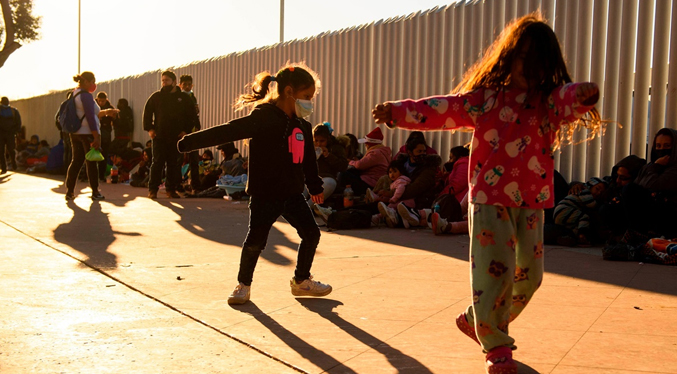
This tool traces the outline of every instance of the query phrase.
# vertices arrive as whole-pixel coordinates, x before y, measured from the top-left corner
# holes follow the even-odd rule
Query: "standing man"
[[[184,93],[177,87],[176,76],[172,71],[167,70],[161,74],[161,90],[152,94],[146,102],[143,115],[143,125],[152,140],[152,150],[153,156],[150,173],[148,198],[155,199],[162,179],[162,172],[166,164],[166,192],[168,198],[180,198],[176,191],[180,184],[181,174],[180,154],[177,148],[177,141],[191,131],[197,120],[197,114],[194,103],[188,95]]]
[[[200,192],[202,184],[200,182],[199,163],[200,159],[199,152],[196,150],[188,153],[189,157],[191,180],[190,184],[194,195]],[[197,114],[197,120],[191,130],[190,133],[200,130],[199,113],[199,106],[196,98],[192,90],[193,86],[192,75],[181,75],[179,82],[182,92],[187,94],[192,100],[195,106],[195,110]]]
[[[0,164],[1,174],[7,173],[6,151],[8,153],[13,171],[16,171],[17,168],[15,150],[15,135],[21,128],[21,120],[19,112],[17,109],[9,106],[9,101],[7,97],[2,97],[0,100]]]
[[[100,91],[97,95],[95,99],[101,110],[99,114],[101,137],[101,149],[104,160],[98,162],[98,172],[99,180],[105,183],[106,179],[106,174],[108,163],[110,159],[110,147],[112,140],[113,123],[116,116],[107,115],[103,113],[110,113],[111,111],[103,112],[107,109],[114,109],[108,99],[107,92]]]

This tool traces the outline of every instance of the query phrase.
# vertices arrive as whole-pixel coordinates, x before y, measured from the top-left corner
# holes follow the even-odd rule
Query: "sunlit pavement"
[[[0,275],[3,281],[0,304],[0,373],[283,373],[287,372],[330,373],[483,373],[483,354],[477,345],[456,329],[454,319],[469,304],[468,238],[459,236],[435,237],[431,231],[379,228],[323,233],[313,267],[315,278],[334,287],[333,293],[321,299],[294,298],[288,285],[294,268],[298,238],[294,230],[281,219],[274,226],[255,274],[251,302],[231,308],[225,300],[236,283],[241,244],[247,231],[247,204],[219,199],[167,199],[162,192],[158,200],[146,199],[147,190],[121,185],[102,185],[105,201],[93,202],[84,182],[74,202],[66,203],[61,178],[10,173],[0,177]],[[602,261],[599,248],[578,249],[546,247],[546,279],[527,309],[509,328],[519,348],[514,354],[522,373],[677,373],[677,267]]]

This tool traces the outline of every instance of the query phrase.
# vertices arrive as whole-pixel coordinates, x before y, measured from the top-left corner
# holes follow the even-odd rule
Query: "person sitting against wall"
[[[364,143],[367,149],[365,154],[360,160],[350,160],[348,169],[340,174],[339,179],[339,186],[344,189],[349,184],[356,195],[364,195],[367,189],[375,186],[379,178],[387,174],[387,169],[392,159],[392,151],[390,147],[383,145],[383,134],[380,128],[377,127],[369,133],[363,138],[358,140],[359,143]]]
[[[142,160],[139,162],[138,167],[130,176],[130,186],[135,187],[143,187],[147,189],[148,185],[150,166],[152,159],[152,148],[149,147],[145,149],[144,148],[143,153]]]
[[[677,129],[663,128],[657,132],[654,138],[650,153],[651,161],[641,168],[634,182],[623,187],[620,198],[628,228],[625,235],[624,240],[632,244],[642,244],[649,238],[664,236],[670,238],[677,237],[677,184],[677,148],[675,144],[677,140]]]
[[[348,167],[348,160],[345,155],[345,148],[336,139],[332,134],[331,126],[328,122],[324,122],[313,127],[313,138],[317,156],[318,172],[323,181],[324,198],[326,202],[333,194],[337,186],[337,180],[339,173],[346,171]]]
[[[435,154],[427,154],[425,139],[414,137],[407,142],[406,147],[407,153],[399,156],[396,161],[402,162],[412,182],[407,185],[404,192],[401,197],[401,200],[415,199],[415,207],[410,207],[403,204],[398,204],[397,209],[388,208],[383,213],[387,220],[398,222],[402,222],[403,227],[418,226],[421,219],[419,211],[423,209],[429,209],[434,201],[437,194],[435,189],[436,183],[436,176],[439,170],[441,162],[441,158]],[[379,193],[382,197],[392,195],[393,191],[380,191]]]
[[[412,131],[405,142],[400,148],[398,152],[395,156],[394,158],[396,159],[402,154],[407,154],[406,145],[411,139],[415,138],[419,138],[423,140],[426,145],[426,154],[433,154],[437,155],[438,153],[435,149],[429,146],[425,140],[425,137],[422,131]]]

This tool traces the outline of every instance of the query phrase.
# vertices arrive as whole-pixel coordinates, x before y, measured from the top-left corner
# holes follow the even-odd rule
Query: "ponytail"
[[[254,81],[249,84],[252,92],[240,95],[237,99],[234,105],[235,111],[253,107],[261,103],[275,102],[283,92],[284,88],[290,85],[295,91],[302,90],[314,85],[316,89],[316,94],[319,93],[320,85],[320,81],[317,74],[302,62],[298,63],[288,64],[280,70],[274,75],[267,71],[262,72],[256,75]],[[277,86],[277,91],[271,89],[271,82],[276,82]]]
[[[73,75],[73,80],[78,83],[79,83],[83,80],[87,80],[91,82],[95,82],[95,77],[93,73],[88,71],[85,71],[78,75],[74,76]]]

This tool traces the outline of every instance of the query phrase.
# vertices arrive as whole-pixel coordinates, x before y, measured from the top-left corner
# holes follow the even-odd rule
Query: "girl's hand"
[[[577,86],[576,91],[576,98],[578,102],[584,105],[588,106],[596,104],[599,99],[599,89],[597,84],[593,82],[587,82],[581,84]]]
[[[372,111],[372,115],[376,123],[388,123],[392,121],[391,104],[387,103],[383,103],[385,104],[380,104],[375,107]]]
[[[669,163],[670,159],[670,156],[662,156],[662,157],[656,160],[655,163],[660,165],[665,166]]]
[[[322,193],[315,195],[311,195],[311,197],[312,201],[316,204],[322,204],[324,201],[324,197],[323,193]]]

